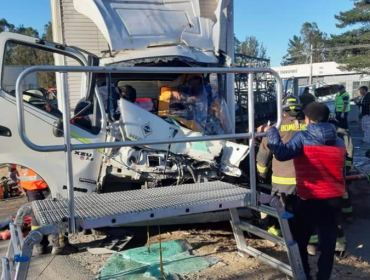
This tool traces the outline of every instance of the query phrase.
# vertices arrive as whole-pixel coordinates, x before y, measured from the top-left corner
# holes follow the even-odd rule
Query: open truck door
[[[4,32],[0,34],[0,65],[1,88],[0,95],[0,110],[2,114],[0,125],[6,133],[0,133],[0,163],[11,163],[30,168],[40,175],[48,184],[53,196],[67,197],[66,176],[60,171],[65,170],[65,158],[62,152],[47,153],[37,152],[29,148],[22,142],[18,131],[15,89],[15,82],[18,76],[23,70],[36,65],[54,65],[54,56],[58,55],[75,59],[79,64],[84,66],[88,65],[89,58],[76,49],[44,41],[39,39],[17,34]],[[56,100],[50,100],[43,95],[36,95],[33,90],[42,87],[46,88],[55,85],[55,73],[47,72],[41,72],[36,75],[32,76],[22,85],[24,106],[24,113],[26,124],[26,132],[30,140],[38,145],[58,145],[63,144],[63,131],[54,125],[61,121],[62,115],[60,105]],[[85,151],[75,151],[73,156],[74,184],[77,195],[93,193],[96,189],[103,154],[97,150],[87,150]],[[71,125],[71,131],[72,143],[92,143],[104,141],[106,136],[105,131],[105,123],[101,119],[106,117],[101,112],[102,107],[95,102],[92,129],[85,128],[77,125]],[[85,91],[81,95],[93,100],[89,87],[91,75],[87,75],[81,80],[83,84],[81,88]]]

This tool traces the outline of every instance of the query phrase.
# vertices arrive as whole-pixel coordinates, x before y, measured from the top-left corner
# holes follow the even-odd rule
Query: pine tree
[[[12,24],[8,23],[6,19],[2,18],[1,20],[0,18],[0,32],[9,31],[7,32],[12,32],[14,30],[15,26]]]
[[[248,37],[247,36],[243,42],[242,42],[235,37],[234,36],[235,42],[235,53],[242,54],[252,57],[258,58],[267,59],[267,49],[268,48],[264,47],[263,43],[260,43],[256,37],[252,36]]]
[[[318,27],[317,23],[313,22],[312,23],[306,22],[301,26],[300,36],[294,35],[292,39],[289,40],[288,45],[287,55],[284,55],[282,65],[301,64],[308,63],[310,59],[311,51],[311,45],[314,51],[312,52],[313,57],[313,62],[320,62],[325,61],[326,57],[323,55],[322,51],[324,48],[324,43],[327,39],[327,34],[321,31]]]
[[[306,58],[302,55],[304,52],[304,45],[302,41],[302,37],[294,35],[292,39],[289,40],[288,47],[288,54],[283,57],[283,62],[280,64],[285,65],[301,64],[305,63]]]
[[[54,65],[54,58],[52,53],[42,50],[27,46],[14,43],[8,43],[6,47],[5,61],[5,65],[11,65],[16,66],[20,65],[24,66],[43,65]],[[22,25],[16,27],[8,22],[4,19],[0,19],[0,31],[8,31],[25,35],[34,37],[39,38],[39,32],[31,27],[25,27]],[[56,84],[55,79],[55,74],[50,72],[40,72],[38,75],[38,82],[39,86],[46,89],[49,87],[55,87]],[[44,26],[44,33],[41,38],[45,40],[52,41],[52,27],[50,22]]]
[[[338,20],[337,28],[343,28],[355,25],[360,27],[343,33],[339,35],[333,35],[329,43],[330,47],[335,47],[334,52],[332,52],[332,56],[336,62],[342,64],[342,69],[352,71],[356,71],[364,73],[370,73],[370,47],[363,48],[363,45],[370,44],[370,0],[354,0],[354,7],[350,10],[345,12],[341,12],[334,17]]]

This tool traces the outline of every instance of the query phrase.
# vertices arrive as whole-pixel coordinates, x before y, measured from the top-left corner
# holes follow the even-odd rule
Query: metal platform
[[[1,280],[26,280],[33,248],[36,244],[40,243],[44,236],[62,232],[69,232],[73,233],[80,230],[120,225],[215,211],[229,209],[231,223],[239,252],[256,257],[275,268],[298,280],[306,280],[297,244],[293,241],[287,219],[291,217],[285,210],[278,198],[257,193],[256,186],[255,149],[255,138],[265,134],[258,134],[252,128],[248,133],[167,139],[96,143],[72,144],[70,134],[69,96],[62,87],[64,145],[42,146],[37,145],[30,141],[26,134],[22,93],[22,82],[28,74],[39,71],[43,72],[50,71],[61,73],[62,79],[70,72],[101,73],[174,73],[182,74],[209,73],[231,74],[236,73],[248,74],[248,81],[249,89],[248,100],[249,116],[248,127],[254,128],[254,93],[253,89],[254,73],[269,73],[275,77],[277,84],[277,127],[281,125],[282,105],[282,81],[276,72],[270,69],[258,68],[198,68],[187,67],[181,68],[167,67],[133,68],[44,66],[33,66],[22,72],[17,81],[16,90],[19,135],[26,146],[33,150],[41,152],[65,152],[68,199],[36,201],[21,208],[18,212],[15,223],[11,223],[12,238],[6,257],[2,258],[3,271]],[[202,141],[227,140],[231,139],[249,139],[250,155],[250,184],[251,190],[239,186],[217,181],[211,182],[115,193],[90,195],[81,197],[74,197],[74,176],[72,162],[72,151],[79,150],[164,144],[183,143]],[[238,210],[240,206],[266,213],[278,218],[283,234],[283,238],[276,238],[248,223],[240,220]],[[287,249],[290,266],[259,251],[247,245],[243,231],[244,230],[282,245]],[[32,214],[41,227],[31,231],[27,237],[23,239],[21,229],[24,215]]]
[[[219,181],[210,182],[158,188],[152,189],[140,190],[84,196],[75,198],[75,213],[76,223],[79,230],[108,226],[113,226],[130,223],[169,217],[193,214],[234,208],[245,207],[250,199],[250,190],[242,187]],[[50,200],[36,201],[31,203],[32,211],[40,226],[54,225],[59,223],[69,217],[68,212],[68,203],[67,199],[62,199],[58,200]]]

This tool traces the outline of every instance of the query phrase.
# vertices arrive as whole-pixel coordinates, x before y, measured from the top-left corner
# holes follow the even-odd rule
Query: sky
[[[353,7],[353,2],[348,0],[234,0],[235,20],[235,27],[234,31],[236,36],[239,40],[244,40],[246,36],[254,36],[267,47],[267,54],[271,59],[271,66],[279,66],[283,57],[287,52],[289,39],[295,35],[299,35],[301,27],[304,22],[316,22],[320,30],[328,34],[339,34],[344,31],[336,27],[336,22],[334,15],[342,11],[347,11]]]
[[[267,47],[267,54],[271,59],[271,66],[276,66],[280,65],[282,58],[286,53],[289,39],[295,35],[299,35],[300,29],[304,22],[316,22],[321,30],[329,34],[338,34],[344,31],[335,27],[336,22],[334,15],[352,8],[354,3],[349,0],[234,0],[235,10],[235,33],[239,40],[243,40],[247,36],[254,36]],[[0,18],[5,18],[9,22],[17,26],[21,24],[38,29],[40,34],[42,34],[44,25],[50,20],[50,0],[0,0]]]

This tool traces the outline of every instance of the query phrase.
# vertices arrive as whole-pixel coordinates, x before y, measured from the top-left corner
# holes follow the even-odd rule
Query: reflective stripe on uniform
[[[284,185],[296,185],[296,178],[282,177],[278,177],[273,175],[272,178],[272,183]]]
[[[343,94],[338,93],[335,98],[335,112],[337,112],[342,113],[344,110],[345,103],[343,99],[345,97],[350,97],[348,92],[341,93]],[[345,112],[349,112],[350,110],[350,106],[348,105]]]
[[[41,180],[43,179],[39,176],[37,175],[35,176],[21,176],[20,175],[19,180],[24,181],[32,181]]]
[[[281,125],[280,130],[281,132],[298,131],[303,131],[307,130],[307,125],[305,124],[284,124],[286,125]]]
[[[339,237],[341,238],[337,238],[336,242],[340,244],[346,244],[347,240],[346,242],[346,237]]]
[[[45,189],[48,187],[45,181],[34,171],[30,169],[26,168],[21,170],[19,173],[20,174],[19,178],[20,180],[19,185],[24,189],[28,191],[38,190]]]
[[[352,167],[352,161],[348,160],[346,160],[345,165],[349,167]]]
[[[282,236],[282,231],[279,229],[275,228],[275,226],[273,226],[268,229],[268,233],[269,233],[275,236]]]
[[[352,206],[347,208],[342,208],[342,213],[352,213],[353,211],[353,207]]]
[[[262,165],[257,164],[257,169],[259,173],[266,173],[268,171],[268,167],[260,166]]]
[[[315,244],[319,242],[319,238],[318,235],[312,235],[310,238],[309,243],[311,244]]]
[[[344,199],[348,199],[349,197],[348,192],[345,192],[345,193],[342,198]]]
[[[41,226],[36,226],[32,225],[31,228],[31,230],[35,230],[39,228]]]

